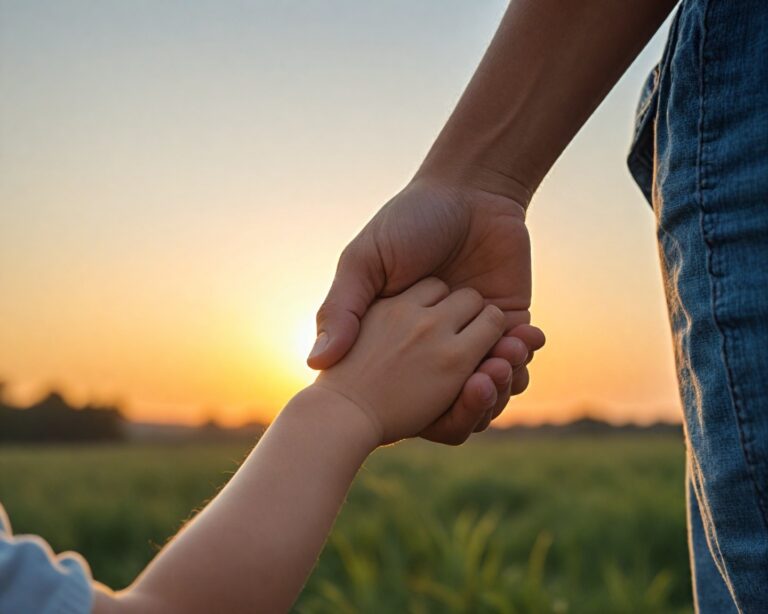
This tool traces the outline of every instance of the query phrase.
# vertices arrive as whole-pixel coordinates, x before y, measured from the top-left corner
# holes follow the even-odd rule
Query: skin
[[[427,278],[395,297],[377,301],[363,318],[359,338],[351,352],[291,400],[226,487],[158,555],[129,589],[116,594],[103,587],[97,592],[95,614],[113,613],[284,612],[292,605],[313,566],[357,470],[374,448],[416,435],[441,414],[444,407],[457,398],[467,380],[505,331],[505,315],[495,306],[487,305],[477,291],[466,289],[450,293],[448,286],[435,278]],[[495,393],[487,400],[487,408],[495,405]]]
[[[289,608],[314,564],[356,470],[375,446],[417,434],[436,441],[458,443],[498,415],[510,396],[526,388],[528,375],[524,365],[544,342],[542,332],[528,324],[530,301],[530,245],[524,215],[533,193],[556,158],[675,5],[671,0],[513,0],[484,58],[457,107],[412,182],[383,208],[343,252],[335,279],[318,316],[318,344],[307,362],[324,373],[289,403],[232,480],[208,506],[166,546],[128,590],[114,594],[104,588],[97,592],[95,612],[283,612]]]
[[[317,315],[318,340],[307,364],[320,370],[334,364],[351,349],[358,335],[360,320],[376,297],[396,294],[425,276],[436,275],[454,289],[470,286],[507,315],[507,337],[522,339],[531,355],[545,343],[542,332],[532,327],[516,328],[520,323],[528,323],[531,298],[530,240],[524,217],[533,193],[558,156],[674,7],[673,0],[513,0],[472,80],[412,181],[381,209],[342,253],[333,284]],[[480,414],[476,380],[470,377],[459,399],[445,408],[445,413],[421,435],[442,443],[456,443],[487,424],[488,413],[470,429],[468,420],[454,419],[454,414]],[[499,415],[511,395],[524,391],[529,375],[526,368],[517,369],[509,385],[497,387],[498,401],[489,416]],[[512,361],[509,345],[500,342],[491,355]],[[484,362],[477,369],[481,375],[487,367]]]

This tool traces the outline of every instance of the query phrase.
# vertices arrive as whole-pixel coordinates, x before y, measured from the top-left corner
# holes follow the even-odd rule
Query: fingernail
[[[514,375],[514,371],[510,367],[510,369],[509,373],[505,379],[504,383],[504,387],[509,386],[511,383]]]
[[[525,343],[521,339],[514,338],[515,345],[517,346],[516,351],[518,351],[522,357],[520,361],[515,364],[519,365],[524,364],[527,359],[528,355],[528,349]]]
[[[312,349],[310,353],[308,358],[310,359],[322,353],[326,347],[328,343],[328,336],[325,332],[321,332],[317,337]]]
[[[484,401],[489,402],[493,401],[496,391],[494,385],[490,382],[486,382],[480,391],[481,399]]]

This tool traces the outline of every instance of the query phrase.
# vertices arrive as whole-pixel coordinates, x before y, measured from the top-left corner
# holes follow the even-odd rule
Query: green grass
[[[301,613],[455,612],[544,613],[639,613],[692,612],[685,538],[683,444],[673,437],[633,437],[542,439],[478,438],[457,450],[412,442],[376,452],[360,473],[327,547],[294,611]],[[0,495],[17,532],[39,533],[58,550],[76,549],[89,560],[96,578],[116,588],[125,586],[190,514],[216,492],[248,451],[242,446],[217,444],[182,447],[147,446],[14,448],[0,449]]]

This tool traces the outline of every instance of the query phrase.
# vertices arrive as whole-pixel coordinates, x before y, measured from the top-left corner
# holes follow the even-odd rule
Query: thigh
[[[689,531],[689,546],[693,586],[694,603],[697,612],[715,612],[719,614],[737,614],[738,611],[720,570],[716,564],[708,545],[700,508],[691,477],[689,465],[686,494],[688,527]]]
[[[709,550],[740,611],[768,611],[768,87],[768,3],[746,0],[739,3],[715,0],[684,3],[677,24],[677,40],[659,77],[658,111],[656,116],[653,203],[657,215],[659,244],[673,333],[689,451],[691,481]]]

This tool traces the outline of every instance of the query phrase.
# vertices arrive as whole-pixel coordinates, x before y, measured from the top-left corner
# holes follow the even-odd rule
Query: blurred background
[[[314,313],[328,288],[339,252],[383,203],[407,183],[457,101],[507,6],[502,0],[273,1],[153,0],[0,0],[0,382],[0,498],[18,529],[41,534],[57,548],[83,551],[100,580],[123,587],[192,511],[213,494],[282,405],[313,376],[303,361],[314,339]],[[532,387],[512,402],[495,429],[458,451],[412,442],[376,454],[363,472],[297,612],[665,612],[690,611],[683,505],[683,450],[671,346],[655,244],[653,214],[624,167],[640,85],[663,51],[666,26],[654,38],[562,156],[534,198],[529,217],[534,253],[533,321],[547,332],[548,344],[532,364]],[[50,514],[50,498],[63,502],[67,513]]]

